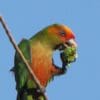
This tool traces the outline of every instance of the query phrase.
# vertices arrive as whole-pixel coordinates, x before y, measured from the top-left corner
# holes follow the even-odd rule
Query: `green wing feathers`
[[[29,74],[28,70],[27,70],[26,66],[22,60],[17,52],[15,54],[15,64],[13,70],[15,74],[16,85],[16,89],[19,91],[20,91],[21,87],[22,89],[25,84],[28,78]],[[18,45],[24,56],[29,63],[31,63],[31,56],[30,53],[31,55],[30,50],[30,45],[28,40],[24,39],[18,44],[20,45]]]

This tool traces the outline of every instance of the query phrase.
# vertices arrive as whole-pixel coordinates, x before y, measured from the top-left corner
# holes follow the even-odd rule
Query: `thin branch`
[[[47,100],[47,98],[45,94],[44,93],[43,88],[39,81],[35,75],[27,61],[19,48],[16,44],[15,40],[14,39],[11,34],[11,33],[8,28],[3,18],[2,17],[1,15],[0,17],[0,21],[4,29],[6,34],[7,34],[8,37],[13,46],[20,56],[27,67],[28,70],[32,76],[32,77],[36,83],[40,91],[43,95],[45,98],[45,100]]]

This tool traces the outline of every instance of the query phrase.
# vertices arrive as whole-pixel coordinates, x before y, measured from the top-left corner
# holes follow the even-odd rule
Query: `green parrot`
[[[64,25],[58,24],[54,24],[45,28],[40,31],[35,35],[29,39],[23,39],[18,45],[23,54],[30,66],[32,70],[35,74],[41,85],[41,86],[46,87],[49,82],[54,76],[61,75],[65,73],[67,68],[66,66],[72,62],[75,61],[77,53],[77,44],[75,40],[75,37],[71,29]],[[28,71],[26,66],[22,60],[17,52],[15,53],[14,66],[12,69],[13,73],[14,72],[16,84],[17,96],[17,100],[45,100],[44,96],[42,94],[39,90],[29,71]],[[60,67],[54,64],[53,58],[53,54],[55,50],[57,50],[61,51],[61,55],[62,67]]]

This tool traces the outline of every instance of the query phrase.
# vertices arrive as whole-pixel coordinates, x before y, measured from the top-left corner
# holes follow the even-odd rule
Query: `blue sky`
[[[100,100],[100,57],[99,59],[100,51],[100,44],[99,46],[100,38],[100,0],[25,0],[15,0],[17,1],[9,0],[11,1],[5,0],[0,0],[0,15],[2,15],[5,19],[17,43],[23,38],[29,38],[32,36],[41,29],[46,26],[53,23],[60,23],[68,25],[74,32],[76,36],[76,38],[78,45],[78,51],[79,57],[76,62],[71,65],[71,67],[65,75],[58,77],[55,78],[53,82],[52,82],[48,85],[47,90],[48,99],[51,100]],[[9,70],[13,67],[14,63],[14,55],[15,51],[8,39],[3,29],[0,24],[0,98],[2,98],[2,100],[16,100],[15,80],[13,75]],[[57,63],[59,64],[59,59],[57,59]]]

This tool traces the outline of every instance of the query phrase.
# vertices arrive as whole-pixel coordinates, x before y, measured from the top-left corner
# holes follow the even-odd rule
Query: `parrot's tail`
[[[18,92],[17,96],[17,100],[45,100],[45,97],[42,95],[43,94],[38,91],[37,90],[37,89],[32,88],[30,89],[24,89],[19,92]]]

